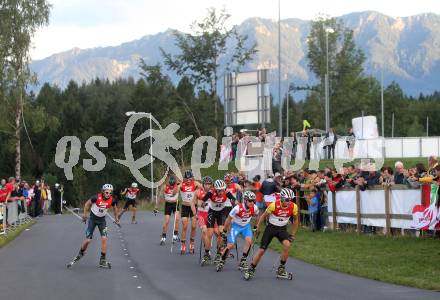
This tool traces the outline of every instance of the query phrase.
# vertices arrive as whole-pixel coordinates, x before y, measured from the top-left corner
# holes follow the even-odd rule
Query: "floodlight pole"
[[[326,65],[325,86],[325,128],[326,132],[329,132],[330,126],[330,119],[329,88],[329,44],[328,37],[329,33],[335,33],[334,29],[327,27],[326,29],[325,27],[326,39]]]
[[[278,0],[278,88],[279,118],[279,133],[282,138],[282,113],[281,92],[281,35],[280,14],[280,0]]]
[[[139,112],[129,111],[131,112],[126,112],[126,116],[137,115],[142,115],[147,116],[149,117],[150,135],[150,151],[151,149],[150,156],[150,166],[151,186],[151,201],[153,201],[154,197],[154,189],[153,184],[154,180],[153,167],[153,150],[152,143],[153,145],[152,136],[152,129],[153,131],[152,122],[152,117],[151,113]]]
[[[381,123],[382,135],[383,139],[385,137],[384,132],[384,91],[383,74],[383,69],[381,69]]]

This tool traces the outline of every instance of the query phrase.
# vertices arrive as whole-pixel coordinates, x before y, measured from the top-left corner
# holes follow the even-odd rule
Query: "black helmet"
[[[186,179],[192,178],[193,176],[193,174],[191,170],[187,170],[184,172],[184,176],[182,176]]]
[[[209,176],[205,176],[204,178],[203,176],[202,183],[205,184],[209,184],[207,183],[211,184],[213,183],[213,179]]]

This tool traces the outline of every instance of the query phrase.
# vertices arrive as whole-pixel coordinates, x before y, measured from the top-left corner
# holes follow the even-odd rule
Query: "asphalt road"
[[[128,213],[124,215],[121,230],[109,222],[109,243],[108,258],[112,265],[112,270],[97,268],[100,254],[99,232],[95,231],[94,240],[85,257],[70,269],[65,266],[77,253],[84,236],[85,226],[71,215],[45,216],[6,247],[0,250],[0,299],[43,299],[47,300],[90,299],[110,300],[137,299],[285,299],[420,299],[440,299],[440,293],[433,292],[393,285],[343,274],[321,268],[291,259],[287,262],[287,269],[296,275],[293,281],[276,279],[271,269],[278,255],[271,251],[267,253],[258,267],[255,278],[248,282],[242,281],[241,274],[237,269],[235,260],[229,259],[222,273],[216,273],[213,266],[200,267],[198,263],[199,257],[197,248],[196,255],[179,255],[177,247],[171,254],[169,241],[164,247],[159,245],[162,215],[155,216],[147,211],[139,214],[137,225],[128,224],[130,217]]]

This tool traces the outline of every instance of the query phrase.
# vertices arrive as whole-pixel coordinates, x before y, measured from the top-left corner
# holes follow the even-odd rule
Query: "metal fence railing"
[[[0,225],[1,223],[0,235],[6,235],[10,232],[16,230],[20,225],[28,223],[32,220],[28,213],[28,208],[25,201],[13,201],[9,202],[0,204]]]

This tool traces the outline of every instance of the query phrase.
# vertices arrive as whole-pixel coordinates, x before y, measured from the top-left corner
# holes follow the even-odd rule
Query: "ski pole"
[[[176,224],[177,217],[178,207],[179,202],[177,199],[176,204],[176,208],[174,213],[174,217],[173,232],[173,240],[171,246],[171,250],[170,248],[171,253],[173,252],[174,240],[174,233],[176,226],[175,228]]]
[[[76,213],[75,214],[74,210],[71,209],[66,206],[63,207],[68,210],[70,212],[76,217],[82,221],[83,221],[83,218]]]
[[[236,256],[237,263],[239,260],[238,255],[239,257],[238,250],[238,245],[237,241],[235,241],[235,244]]]
[[[158,212],[158,210],[156,209],[158,206],[158,190],[159,188],[156,189],[155,209],[153,211],[154,215],[156,216]]]
[[[118,223],[116,221],[107,211],[107,215],[113,222],[115,224],[120,228],[121,228],[121,225]]]

